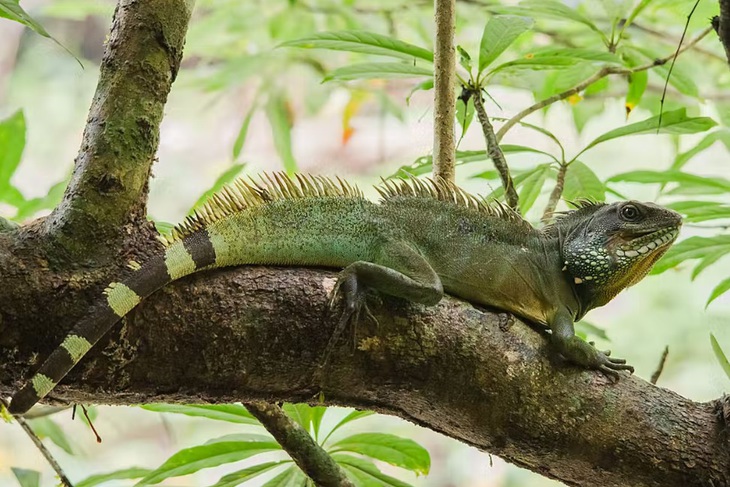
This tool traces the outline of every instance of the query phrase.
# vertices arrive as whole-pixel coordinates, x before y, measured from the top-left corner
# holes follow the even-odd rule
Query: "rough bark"
[[[545,476],[582,486],[730,486],[730,446],[722,402],[696,403],[635,377],[624,376],[617,385],[602,376],[564,364],[538,332],[504,314],[478,309],[451,298],[430,309],[393,299],[371,300],[380,327],[364,322],[358,328],[357,351],[345,339],[333,356],[328,372],[317,379],[317,365],[337,320],[327,309],[327,295],[336,275],[331,271],[251,267],[198,274],[172,285],[150,297],[54,391],[56,399],[86,403],[134,404],[153,401],[204,402],[275,400],[315,402],[322,392],[327,404],[354,406],[396,415],[489,452]],[[27,375],[35,352],[46,355],[99,291],[90,273],[62,274],[26,270],[14,276],[7,273],[19,263],[0,251],[0,301],[4,303],[0,353],[0,394],[10,394]],[[8,244],[0,239],[0,250]]]
[[[123,0],[118,3],[100,69],[100,76],[72,177],[62,202],[45,222],[44,230],[72,257],[78,259],[112,259],[115,245],[127,235],[132,227],[145,220],[147,188],[151,166],[159,143],[159,128],[166,99],[179,68],[185,36],[193,2],[182,0]],[[79,237],[93,235],[94,239]]]
[[[713,27],[717,33],[720,41],[724,49],[728,63],[730,64],[730,0],[719,0],[720,14],[712,19]]]
[[[454,130],[455,108],[455,49],[454,44],[455,22],[455,0],[434,0],[434,8],[436,29],[434,47],[434,134],[433,157],[433,175],[453,182],[455,178],[455,137]]]

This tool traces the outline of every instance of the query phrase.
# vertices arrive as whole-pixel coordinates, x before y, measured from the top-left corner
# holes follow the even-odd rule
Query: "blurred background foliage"
[[[670,65],[694,3],[683,0],[492,1],[457,0],[457,43],[459,47],[459,80],[487,89],[486,108],[500,134],[526,216],[537,225],[561,167],[565,167],[565,199],[643,199],[669,206],[687,216],[680,241],[655,268],[654,275],[591,315],[580,331],[604,347],[618,351],[648,380],[667,345],[670,352],[659,385],[701,402],[728,391],[730,367],[724,354],[730,349],[730,266],[730,178],[730,71],[708,19],[718,13],[717,2],[700,1],[688,23],[684,46],[670,74]],[[366,188],[382,177],[409,174],[426,175],[431,169],[432,1],[330,0],[198,0],[189,32],[182,67],[167,104],[158,161],[150,187],[149,214],[163,232],[230,179],[269,169],[345,176]],[[80,141],[114,7],[111,0],[37,0],[1,1],[0,18],[0,211],[9,226],[46,214],[60,201]],[[30,420],[73,480],[88,479],[78,485],[134,485],[137,481],[181,486],[236,485],[302,485],[305,481],[240,406],[176,408],[162,405],[139,408],[102,407],[91,410],[104,442],[98,446],[82,421],[71,422],[68,410]],[[555,484],[459,443],[393,418],[334,409],[287,406],[287,412],[322,441],[344,421],[352,429],[330,446],[359,485],[482,486],[538,486]],[[487,157],[471,99],[457,101],[458,161],[457,182],[472,192],[502,198],[498,177]],[[11,424],[0,424],[0,485],[54,485],[53,474],[28,439]],[[561,97],[517,121],[514,115],[550,97]],[[179,465],[193,453],[198,464]],[[662,130],[655,130],[662,110]]]

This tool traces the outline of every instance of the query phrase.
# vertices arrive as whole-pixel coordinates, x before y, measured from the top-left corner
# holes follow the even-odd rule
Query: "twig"
[[[514,186],[505,157],[500,147],[492,125],[484,107],[481,89],[471,89],[471,94],[474,101],[475,111],[480,122],[487,146],[487,152],[489,157],[493,162],[500,175],[505,194],[505,198],[508,205],[516,211],[519,211],[518,204],[519,198]]]
[[[433,167],[434,177],[454,182],[455,177],[455,132],[454,128],[455,112],[455,52],[454,43],[455,21],[455,0],[434,0],[436,32],[434,46],[434,126]]]
[[[556,184],[551,193],[543,214],[541,218],[541,223],[547,223],[552,216],[563,193],[565,177],[567,172],[568,164],[561,162],[556,179]]]
[[[301,470],[314,481],[317,486],[324,487],[355,487],[339,466],[321,446],[317,444],[310,434],[294,421],[277,405],[263,402],[244,403],[247,409],[266,429],[290,456]]]
[[[66,487],[73,487],[73,485],[51,453],[45,446],[40,439],[35,433],[25,419],[21,416],[14,416],[14,418],[36,446],[59,477],[61,483]],[[3,398],[0,398],[0,402],[5,408],[7,410],[9,405],[7,401]]]
[[[668,356],[668,346],[666,346],[661,356],[660,361],[655,371],[651,377],[650,382],[655,385],[664,369],[665,363]]]
[[[679,50],[672,54],[663,58],[657,59],[650,63],[632,68],[628,68],[613,66],[605,66],[592,76],[570,89],[540,101],[521,111],[507,121],[496,134],[498,143],[510,129],[521,120],[528,115],[558,101],[563,100],[571,96],[578,94],[592,84],[605,77],[614,74],[620,74],[625,75],[647,70],[665,64],[675,57],[691,48],[712,31],[712,27],[709,27],[704,30],[696,37]]]
[[[668,35],[660,31],[642,25],[634,21],[629,27],[629,29],[635,29],[657,38],[659,40],[668,44],[675,46],[679,43],[679,39],[676,37]],[[693,51],[716,60],[726,61],[725,59],[709,50],[698,46],[692,46]]]
[[[724,48],[728,63],[730,63],[730,0],[719,0],[720,11],[720,15],[712,19],[713,26]]]

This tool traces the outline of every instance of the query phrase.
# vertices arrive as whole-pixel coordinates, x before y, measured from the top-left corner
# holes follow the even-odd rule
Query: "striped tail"
[[[89,314],[74,326],[58,348],[54,350],[27,384],[12,397],[9,409],[10,414],[23,414],[52,390],[112,326],[128,313],[142,300],[164,285],[215,263],[216,254],[206,230],[198,230],[170,244],[163,254],[152,257],[123,281],[111,283],[104,292],[104,298],[96,303]]]

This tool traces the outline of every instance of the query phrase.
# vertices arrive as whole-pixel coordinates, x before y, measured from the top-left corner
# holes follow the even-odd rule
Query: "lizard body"
[[[303,176],[292,179],[280,174],[262,176],[262,183],[234,182],[174,230],[165,250],[138,266],[125,278],[108,286],[103,297],[75,327],[11,401],[10,413],[21,414],[45,396],[110,328],[147,296],[166,284],[200,270],[249,264],[306,266],[310,265],[343,268],[334,293],[345,298],[345,311],[340,324],[356,318],[365,307],[364,290],[368,288],[426,305],[436,304],[446,292],[475,303],[496,307],[552,329],[551,341],[567,360],[617,377],[617,370],[634,370],[622,360],[609,357],[574,335],[573,324],[592,308],[605,304],[624,288],[640,280],[676,238],[682,220],[677,213],[646,202],[584,203],[538,231],[512,210],[498,203],[489,204],[444,181],[405,180],[385,183],[378,189],[383,199],[377,204],[364,198],[358,189],[340,180]]]

